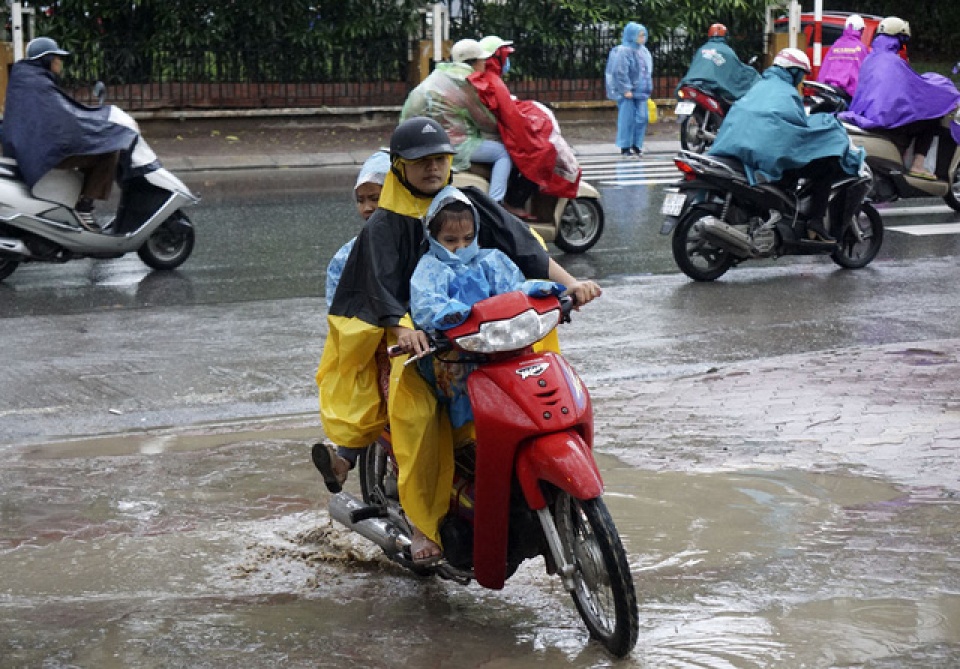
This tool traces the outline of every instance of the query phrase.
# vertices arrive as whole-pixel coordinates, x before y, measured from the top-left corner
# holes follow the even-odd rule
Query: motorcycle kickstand
[[[546,507],[537,511],[537,515],[539,519],[548,545],[558,572],[562,580],[565,589],[570,592],[575,591],[576,585],[573,577],[576,570],[575,565],[567,561],[563,551],[561,541],[552,516]]]

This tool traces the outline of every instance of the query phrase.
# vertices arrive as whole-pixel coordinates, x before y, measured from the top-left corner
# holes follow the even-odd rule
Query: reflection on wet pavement
[[[601,455],[609,506],[628,550],[640,597],[641,639],[630,658],[616,664],[588,639],[570,599],[539,560],[526,563],[501,592],[414,577],[379,557],[377,549],[332,523],[323,508],[327,497],[307,457],[311,420],[303,417],[274,422],[266,429],[244,426],[146,432],[119,444],[114,437],[35,447],[11,454],[0,473],[0,642],[5,666],[86,667],[315,667],[319,666],[440,667],[713,667],[954,666],[960,658],[960,585],[954,538],[960,528],[957,499],[938,488],[903,488],[850,471],[746,470],[722,471],[692,464],[684,470],[652,471]]]

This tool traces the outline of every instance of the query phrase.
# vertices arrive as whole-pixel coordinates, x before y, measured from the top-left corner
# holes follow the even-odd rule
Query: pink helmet
[[[809,74],[811,70],[810,62],[806,54],[802,50],[794,48],[783,48],[776,56],[773,61],[773,64],[787,69],[794,68],[798,68]]]

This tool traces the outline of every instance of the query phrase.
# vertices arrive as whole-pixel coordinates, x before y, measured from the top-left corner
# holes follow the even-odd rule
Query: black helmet
[[[47,55],[65,56],[70,55],[68,51],[60,49],[56,41],[48,37],[37,37],[29,42],[27,46],[25,58],[29,60],[35,60]]]
[[[429,155],[446,154],[452,155],[456,153],[450,142],[449,137],[441,125],[432,119],[425,117],[413,117],[401,123],[392,134],[390,142],[390,153],[392,159],[401,158],[408,160],[417,160]]]

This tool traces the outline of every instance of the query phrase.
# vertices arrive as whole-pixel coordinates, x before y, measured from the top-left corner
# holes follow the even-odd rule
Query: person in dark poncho
[[[413,117],[398,125],[390,141],[391,170],[384,183],[377,210],[363,227],[346,263],[328,314],[328,334],[316,375],[322,424],[327,438],[339,446],[360,449],[375,441],[389,420],[393,447],[400,471],[399,492],[404,511],[415,529],[410,557],[419,562],[435,561],[440,554],[438,524],[448,510],[454,470],[450,421],[438,413],[436,395],[413,366],[404,367],[405,355],[393,359],[388,400],[384,408],[378,389],[375,353],[384,334],[407,353],[418,354],[428,349],[428,335],[414,329],[408,314],[411,276],[428,245],[423,220],[435,195],[450,182],[453,148],[443,128],[433,119]],[[501,249],[528,278],[546,278],[563,284],[579,303],[587,303],[602,292],[594,281],[577,281],[547,255],[544,247],[525,225],[476,188],[464,188],[480,219],[479,240],[481,247]],[[317,463],[331,492],[341,488],[333,469],[341,456],[333,449]]]
[[[49,37],[38,37],[27,44],[26,57],[13,65],[7,89],[3,125],[3,154],[15,159],[27,185],[31,188],[52,168],[79,169],[84,175],[84,183],[75,209],[81,224],[89,230],[99,230],[93,216],[94,200],[105,200],[109,197],[121,151],[129,150],[138,139],[138,130],[130,117],[114,106],[89,107],[74,100],[59,87],[58,79],[63,67],[63,57],[70,54]]]

